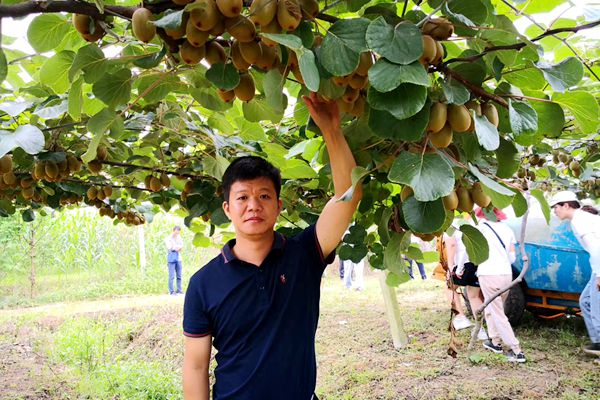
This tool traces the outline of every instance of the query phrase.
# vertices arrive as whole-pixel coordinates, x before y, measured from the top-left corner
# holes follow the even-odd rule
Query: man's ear
[[[283,203],[281,199],[278,199],[278,211],[281,212],[282,210]]]
[[[232,220],[231,219],[229,212],[229,205],[227,201],[225,201],[222,203],[222,207],[224,212],[228,218],[228,219]]]

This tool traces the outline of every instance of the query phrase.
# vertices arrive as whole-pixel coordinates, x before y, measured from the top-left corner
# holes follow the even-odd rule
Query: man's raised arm
[[[305,102],[315,123],[321,130],[329,156],[333,179],[335,194],[333,198],[327,203],[318,220],[316,228],[317,237],[325,258],[334,251],[351,221],[362,195],[361,185],[357,186],[350,201],[337,201],[351,186],[351,173],[356,164],[354,157],[342,132],[339,111],[335,101],[322,101],[315,93],[311,93],[310,97],[304,97]]]

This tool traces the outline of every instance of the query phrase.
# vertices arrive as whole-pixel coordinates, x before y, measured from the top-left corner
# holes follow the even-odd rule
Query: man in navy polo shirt
[[[320,281],[324,269],[333,259],[335,250],[350,222],[361,196],[360,184],[356,189],[351,201],[337,201],[351,185],[351,172],[356,163],[341,130],[339,113],[336,103],[323,101],[313,93],[304,99],[314,121],[321,130],[330,159],[335,195],[324,208],[316,223],[296,236],[287,238],[273,230],[283,203],[279,198],[281,183],[280,172],[260,157],[241,157],[232,162],[223,176],[224,211],[235,227],[236,238],[227,243],[220,254],[192,276],[186,293],[183,325],[185,340],[183,375],[184,396],[186,400],[205,400],[209,398],[209,368],[212,345],[217,349],[213,400],[315,400],[314,391],[316,383],[315,336],[319,315]]]

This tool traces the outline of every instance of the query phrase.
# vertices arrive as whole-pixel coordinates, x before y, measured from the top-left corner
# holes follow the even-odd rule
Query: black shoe
[[[483,342],[483,347],[495,353],[499,354],[503,353],[503,349],[501,345],[495,345],[491,340],[487,340]]]
[[[510,350],[507,354],[507,361],[511,362],[524,363],[526,362],[526,358],[523,352],[521,352],[517,354],[512,350]]]
[[[584,346],[583,351],[588,354],[596,356],[600,356],[600,343],[591,343]]]

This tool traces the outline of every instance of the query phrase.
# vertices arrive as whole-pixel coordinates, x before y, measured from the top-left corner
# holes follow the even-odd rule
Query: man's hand
[[[312,118],[316,124],[321,130],[324,135],[326,135],[341,129],[341,122],[340,113],[336,101],[326,101],[317,94],[311,91],[310,96],[303,96],[303,99],[310,113]]]

